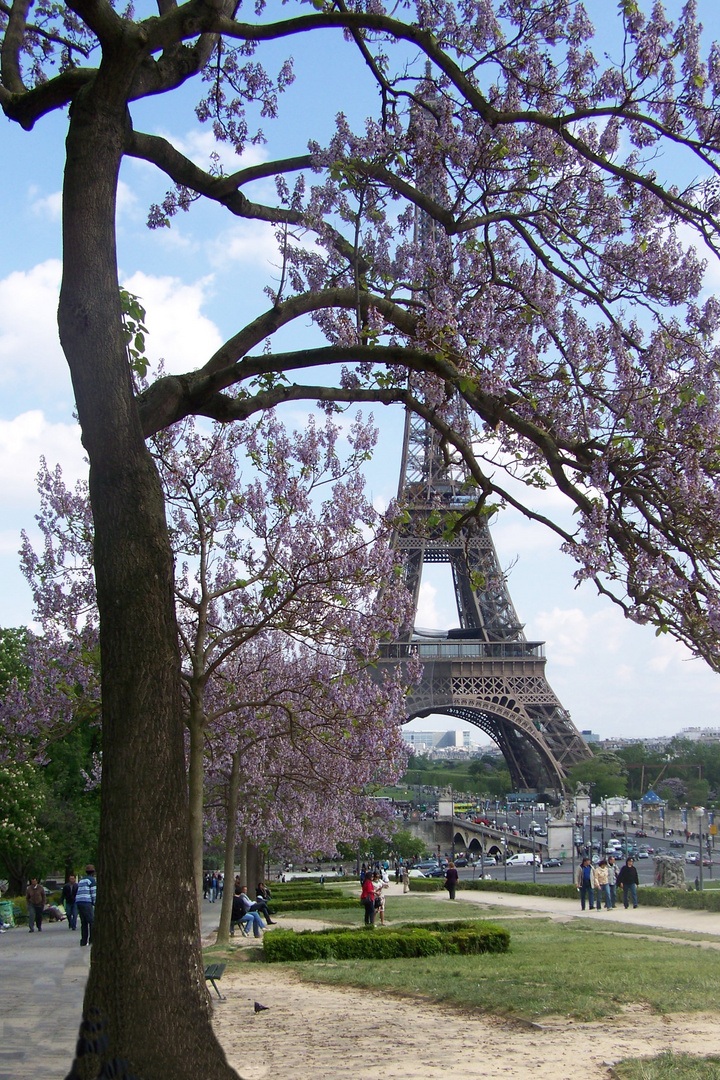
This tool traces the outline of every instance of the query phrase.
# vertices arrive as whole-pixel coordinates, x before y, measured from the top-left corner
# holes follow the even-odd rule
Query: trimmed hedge
[[[670,907],[714,911],[720,911],[720,890],[702,891],[689,891],[681,889],[668,889],[651,886],[641,886],[639,892],[639,901],[642,906],[655,907]],[[469,880],[459,882],[457,891],[503,892],[521,895],[543,896],[556,898],[577,899],[578,891],[573,884],[544,884],[528,882],[513,882],[501,880]],[[410,879],[410,890],[423,893],[440,891],[444,888],[441,879]]]
[[[273,899],[281,900],[292,899],[299,899],[343,897],[346,894],[340,888],[326,888],[313,886],[312,888],[300,889],[272,889],[272,895]]]
[[[463,922],[454,924],[432,923],[427,927],[415,924],[405,924],[395,928],[372,927],[357,929],[353,928],[295,933],[291,931],[276,931],[263,938],[264,957],[269,962],[294,962],[329,959],[388,959],[421,957],[443,953],[464,955],[507,952],[511,936],[506,930],[492,924],[480,922]]]
[[[268,905],[271,913],[283,913],[291,911],[301,911],[335,909],[358,906],[359,902],[357,898],[341,896],[334,898],[320,897],[316,898],[279,900],[272,899]]]

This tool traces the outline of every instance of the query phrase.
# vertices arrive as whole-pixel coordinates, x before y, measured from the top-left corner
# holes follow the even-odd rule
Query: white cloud
[[[31,204],[31,211],[38,216],[47,217],[52,220],[59,220],[61,215],[62,203],[62,195],[61,191],[57,191],[46,196],[34,199]],[[31,191],[31,198],[35,192]]]
[[[614,676],[618,685],[622,686],[626,689],[634,684],[636,680],[635,674],[635,670],[631,665],[625,664],[621,664],[615,669]]]
[[[428,629],[436,628],[438,626],[439,616],[436,605],[437,594],[438,590],[429,582],[423,581],[420,587],[416,617],[416,626]]]
[[[69,391],[69,372],[59,344],[56,315],[61,274],[60,260],[51,259],[37,265],[30,270],[13,272],[0,282],[0,382],[7,384],[41,384],[43,389],[48,389],[48,384]]]
[[[175,148],[202,168],[208,169],[213,152],[218,155],[219,161],[226,173],[230,173],[259,164],[267,160],[267,154],[263,147],[250,145],[246,147],[242,155],[238,155],[230,143],[216,141],[211,128],[205,127],[187,132],[183,135],[172,134],[165,130],[157,131],[159,136],[168,140]]]
[[[623,618],[610,608],[589,615],[578,607],[566,609],[556,607],[549,611],[540,611],[532,618],[533,627],[539,639],[546,641],[546,653],[554,665],[569,667],[592,663],[594,658],[617,652],[621,645],[626,629]]]
[[[267,222],[255,221],[238,221],[225,231],[208,245],[209,258],[214,265],[223,266],[232,263],[277,268],[280,264],[280,256],[275,235],[275,227]]]
[[[137,212],[137,205],[138,201],[137,197],[128,184],[124,180],[119,180],[117,188],[117,199],[116,208],[117,216],[136,216]]]
[[[35,481],[41,455],[45,456],[51,469],[57,463],[61,464],[66,481],[70,486],[88,473],[77,424],[49,423],[41,410],[32,410],[9,420],[0,420],[0,500],[6,509],[34,506],[37,500]]]
[[[548,527],[535,522],[531,522],[516,515],[501,513],[497,525],[491,525],[492,537],[498,551],[503,551],[510,560],[517,556],[537,556],[542,552],[557,551],[562,540]]]
[[[223,342],[216,325],[202,313],[201,309],[213,279],[204,279],[187,286],[178,279],[170,276],[156,277],[137,272],[123,281],[124,287],[139,297],[147,312],[146,323],[149,333],[146,343],[148,356],[154,364],[163,357],[167,372],[178,372],[196,368],[204,364]]]

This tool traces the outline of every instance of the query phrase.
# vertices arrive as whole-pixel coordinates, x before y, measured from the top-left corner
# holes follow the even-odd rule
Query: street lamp
[[[705,812],[704,807],[700,806],[695,809],[698,819],[698,831],[699,835],[698,839],[699,851],[699,881],[700,891],[703,891],[703,847],[702,826],[702,822]]]
[[[533,859],[532,863],[533,879],[534,884],[536,881],[536,864],[535,860],[536,850],[536,834],[537,822],[533,819],[530,824],[532,835],[532,853]]]
[[[625,858],[627,861],[628,855],[628,848],[627,829],[629,820],[629,816],[627,813],[623,813],[621,817],[622,822],[624,827],[624,840]]]

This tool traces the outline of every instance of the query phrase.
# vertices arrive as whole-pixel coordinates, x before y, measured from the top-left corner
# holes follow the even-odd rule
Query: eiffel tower
[[[484,731],[502,750],[515,789],[560,793],[564,789],[567,768],[592,754],[545,678],[544,642],[528,641],[516,614],[485,518],[474,518],[449,538],[443,532],[442,511],[463,513],[476,499],[468,493],[464,468],[447,464],[434,428],[408,411],[405,422],[399,496],[405,519],[394,535],[394,545],[405,557],[405,582],[417,607],[424,563],[450,563],[460,628],[442,632],[413,629],[405,638],[382,648],[380,666],[394,665],[413,654],[423,665],[422,679],[408,697],[408,720],[439,713],[462,719]]]
[[[473,517],[449,538],[445,538],[441,511],[465,511],[475,500],[468,492],[466,469],[448,463],[433,425],[406,411],[398,500],[407,517],[394,535],[394,546],[405,556],[405,581],[417,610],[423,563],[450,563],[460,626],[445,633],[414,630],[404,639],[382,648],[380,666],[395,665],[412,654],[423,663],[423,679],[408,698],[408,720],[438,712],[459,718],[483,730],[502,750],[515,789],[562,793],[568,768],[592,754],[545,678],[544,643],[527,641],[510,596],[485,517]],[[452,254],[447,237],[428,214],[419,211],[416,220],[416,238],[427,265],[444,266],[446,275],[452,276]],[[427,158],[418,166],[417,185],[438,203],[447,203],[447,176],[443,164]],[[429,62],[411,114],[411,125],[433,124],[432,111],[419,108],[420,101],[439,105]],[[433,281],[426,276],[416,293],[432,297]],[[455,420],[461,429],[467,426],[467,415],[456,405]]]

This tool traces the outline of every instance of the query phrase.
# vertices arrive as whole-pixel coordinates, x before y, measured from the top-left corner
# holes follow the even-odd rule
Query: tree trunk
[[[247,876],[247,863],[248,843],[247,838],[244,834],[241,839],[240,852],[240,859],[239,874],[241,884],[247,885],[248,881]]]
[[[235,852],[237,833],[237,817],[240,776],[240,751],[236,751],[232,758],[232,764],[228,787],[228,792],[226,808],[226,821],[224,855],[224,886],[220,922],[217,937],[217,944],[228,944],[229,934],[231,918],[233,897],[235,888],[234,875]]]
[[[90,460],[90,489],[95,531],[95,566],[102,660],[103,762],[96,921],[84,1010],[98,1009],[109,1035],[109,1049],[102,1059],[125,1059],[140,1080],[228,1080],[235,1076],[213,1034],[201,952],[189,830],[180,691],[180,667],[173,595],[173,565],[159,480],[140,428],[123,340],[115,254],[115,194],[126,124],[124,102],[131,73],[126,51],[121,64],[104,58],[95,81],[79,94],[71,109],[63,199],[64,270],[59,312],[60,337],[71,371],[84,444]]]
[[[245,880],[248,886],[248,891],[251,896],[254,896],[257,883],[264,880],[264,852],[259,846],[249,841],[247,847],[246,872],[246,876]]]
[[[197,896],[198,910],[201,911],[202,900],[203,856],[204,841],[203,820],[204,794],[203,790],[204,770],[204,713],[192,703],[189,718],[189,760],[188,771],[189,817],[194,879]]]

